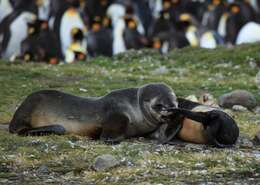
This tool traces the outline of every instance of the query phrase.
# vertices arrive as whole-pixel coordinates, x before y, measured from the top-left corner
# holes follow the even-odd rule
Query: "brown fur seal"
[[[167,136],[162,136],[165,138],[160,141],[165,143],[172,139],[175,135],[182,140],[194,143],[203,144],[210,144],[214,145],[218,147],[229,147],[233,145],[236,141],[239,135],[239,129],[234,119],[226,113],[219,108],[215,107],[208,106],[193,102],[182,98],[178,98],[178,108],[172,108],[168,109],[166,113],[168,118],[168,128],[164,130]],[[169,132],[169,130],[172,132],[169,128],[173,128],[171,127],[178,128],[178,131],[173,134]],[[178,127],[175,125],[181,125]]]
[[[20,135],[34,135],[57,134],[77,134],[103,140],[110,142],[117,142],[127,138],[144,135],[155,130],[163,122],[162,113],[165,109],[170,108],[177,107],[176,97],[172,89],[163,83],[147,84],[139,88],[131,88],[115,90],[102,97],[92,98],[87,98],[79,97],[53,90],[44,90],[33,93],[25,99],[15,113],[10,123],[9,130],[12,133],[16,133]]]

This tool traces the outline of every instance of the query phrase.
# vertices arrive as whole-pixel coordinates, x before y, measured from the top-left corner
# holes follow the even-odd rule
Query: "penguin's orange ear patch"
[[[47,29],[48,27],[48,22],[46,21],[41,24],[41,29]]]
[[[162,48],[161,47],[161,42],[159,38],[154,38],[153,41],[153,48],[158,49]]]
[[[176,5],[177,4],[179,3],[179,0],[172,0],[172,3]]]
[[[58,59],[55,57],[51,58],[50,57],[49,64],[54,64],[52,65],[57,64],[58,64]]]
[[[102,25],[105,27],[108,27],[110,24],[110,19],[108,17],[104,17],[102,21]]]
[[[236,14],[240,12],[240,7],[235,5],[231,7],[231,12],[234,14]]]
[[[66,14],[71,17],[78,15],[77,14],[77,10],[74,8],[69,8],[71,9],[67,10]]]
[[[98,23],[94,23],[92,26],[92,31],[95,32],[99,31],[101,29],[101,25]]]
[[[181,14],[179,18],[181,20],[179,21],[185,22],[186,21],[190,21],[191,20],[191,16],[187,13],[182,13],[184,14]]]
[[[134,20],[130,20],[127,25],[128,25],[128,28],[133,29],[135,29],[137,26],[135,21]]]
[[[171,6],[171,2],[169,1],[164,1],[163,4],[163,9],[166,10],[170,8]]]
[[[222,2],[219,0],[213,0],[212,4],[216,6],[220,4]]]

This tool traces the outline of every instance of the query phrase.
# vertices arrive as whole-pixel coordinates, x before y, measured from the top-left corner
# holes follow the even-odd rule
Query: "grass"
[[[10,134],[5,131],[0,131],[0,184],[80,184],[180,184],[184,182],[190,184],[198,184],[204,182],[209,182],[221,184],[232,184],[236,183],[249,184],[255,184],[260,183],[260,169],[259,146],[250,147],[239,145],[230,149],[218,149],[202,145],[183,144],[179,145],[159,145],[141,138],[127,140],[118,145],[107,145],[99,141],[93,141],[87,138],[73,135],[40,137],[20,137]],[[49,65],[28,63],[27,64],[0,62],[0,123],[9,122],[17,107],[27,95],[37,90],[46,89],[56,89],[81,96],[101,96],[114,89],[139,86],[151,82],[165,82],[173,88],[178,96],[184,97],[193,94],[198,96],[205,92],[209,92],[216,98],[223,94],[236,89],[245,89],[253,93],[260,104],[260,92],[255,83],[254,78],[260,67],[253,67],[252,63],[260,66],[260,44],[253,45],[244,45],[229,49],[220,47],[214,50],[187,48],[179,50],[174,50],[167,55],[163,56],[152,50],[132,51],[110,58],[100,57],[90,60],[86,63],[79,63],[71,65]],[[240,128],[241,135],[252,139],[257,131],[260,131],[259,123],[260,115],[249,112],[232,112]],[[120,165],[112,169],[102,172],[95,172],[91,167],[95,158],[102,154],[113,154],[120,161]],[[47,168],[47,172],[40,169]]]

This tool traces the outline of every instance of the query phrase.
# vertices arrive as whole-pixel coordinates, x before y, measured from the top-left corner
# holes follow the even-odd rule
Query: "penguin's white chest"
[[[64,14],[61,21],[60,30],[60,35],[62,50],[62,51],[65,56],[66,51],[71,44],[72,42],[71,34],[71,30],[74,28],[78,28],[82,30],[86,30],[84,23],[76,9],[72,8],[69,8]]]
[[[23,13],[20,15],[11,23],[10,28],[10,38],[5,51],[3,54],[3,58],[8,59],[9,59],[14,56],[19,56],[21,51],[21,43],[27,36],[27,21],[24,15],[23,17],[23,14],[25,13]]]

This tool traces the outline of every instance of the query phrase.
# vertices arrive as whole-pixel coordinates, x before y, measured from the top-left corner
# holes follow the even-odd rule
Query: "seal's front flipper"
[[[158,131],[158,143],[161,144],[165,144],[169,142],[173,139],[174,139],[177,134],[178,134],[182,127],[182,125],[180,124],[170,124],[166,123],[164,124],[163,124],[159,127],[157,133]]]
[[[102,140],[106,143],[109,144],[117,144],[121,142],[121,141],[125,139],[125,131],[128,125],[129,121],[129,120],[125,115],[117,114],[112,114],[114,115],[110,115],[110,116],[106,122],[102,124],[102,132],[100,138]]]
[[[51,126],[46,126],[35,128],[26,129],[22,130],[18,133],[18,135],[29,136],[39,136],[55,134],[58,135],[64,135],[66,132],[65,128],[63,126],[59,125],[49,125]]]
[[[178,108],[171,108],[167,110],[169,113],[168,117],[169,116],[172,116],[181,115],[185,117],[193,120],[204,124],[207,123],[208,117],[209,119],[208,115],[208,112],[194,112],[189,110]]]

